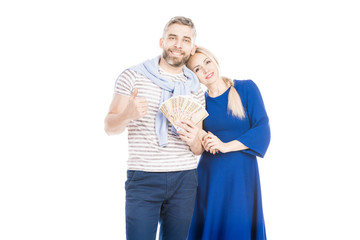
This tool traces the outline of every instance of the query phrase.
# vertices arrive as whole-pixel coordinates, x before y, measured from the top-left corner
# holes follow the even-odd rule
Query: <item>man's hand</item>
[[[178,131],[179,137],[184,141],[191,147],[196,139],[198,138],[198,135],[199,129],[192,121],[188,120],[182,120],[177,126],[181,128],[183,128],[182,129]]]
[[[139,89],[135,88],[132,94],[129,99],[128,104],[126,108],[126,115],[127,115],[129,119],[134,120],[140,119],[142,117],[146,115],[148,108],[148,103],[146,99],[147,98],[143,98],[137,97],[138,91],[138,90]]]

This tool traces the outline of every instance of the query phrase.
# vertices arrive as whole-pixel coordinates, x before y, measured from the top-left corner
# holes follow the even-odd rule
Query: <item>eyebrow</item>
[[[168,37],[173,36],[173,37],[177,37],[179,35],[173,34],[169,34]],[[191,41],[192,41],[191,37],[187,36],[185,36],[182,38],[189,39]]]

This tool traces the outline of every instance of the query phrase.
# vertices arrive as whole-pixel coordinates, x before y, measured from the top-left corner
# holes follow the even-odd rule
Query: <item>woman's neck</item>
[[[210,86],[208,86],[208,93],[210,97],[217,97],[224,93],[229,87],[230,86],[227,86],[225,82],[220,78],[220,79]]]
[[[221,77],[219,80],[215,82],[211,85],[207,86],[208,90],[208,93],[210,97],[215,97],[219,96],[225,92],[229,87],[222,79]]]

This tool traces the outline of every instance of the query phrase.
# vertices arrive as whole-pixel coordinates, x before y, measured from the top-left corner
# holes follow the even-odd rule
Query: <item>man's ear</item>
[[[195,54],[197,48],[197,44],[196,46],[195,43],[190,53],[191,56]]]
[[[160,48],[163,48],[163,42],[164,42],[163,38],[160,38],[159,44]]]

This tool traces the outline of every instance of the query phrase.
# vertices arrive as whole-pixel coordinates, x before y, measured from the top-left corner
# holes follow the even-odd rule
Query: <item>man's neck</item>
[[[161,56],[159,64],[160,67],[165,71],[172,74],[178,74],[183,72],[183,65],[178,67],[176,67],[172,66],[165,61],[162,56]]]

